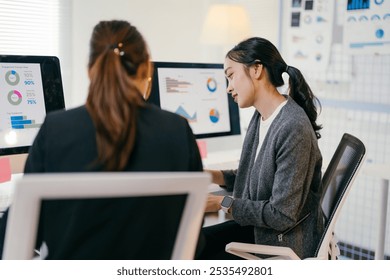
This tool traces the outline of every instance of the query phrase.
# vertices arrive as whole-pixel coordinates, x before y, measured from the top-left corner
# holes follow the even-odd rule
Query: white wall
[[[72,63],[71,86],[67,85],[66,88],[72,90],[66,93],[69,107],[77,106],[85,102],[88,86],[87,66],[89,49],[89,41],[93,27],[101,20],[122,19],[127,20],[136,26],[145,37],[150,47],[153,60],[160,61],[219,62],[223,62],[224,54],[221,49],[202,44],[199,40],[203,22],[210,4],[217,2],[209,0],[162,0],[158,1],[152,0],[86,0],[80,1],[72,0]],[[278,38],[279,6],[278,1],[254,0],[243,0],[234,2],[246,5],[253,24],[253,35],[265,37],[276,43]],[[221,2],[233,2],[231,1],[217,1]]]
[[[202,15],[204,9],[202,0],[192,1],[168,0],[163,1],[147,0],[112,0],[108,1],[85,0],[81,1],[73,1],[73,66],[72,105],[77,105],[84,102],[86,95],[88,85],[87,66],[89,47],[89,40],[94,26],[101,20],[122,19],[127,20],[136,26],[142,33],[149,44],[151,51],[153,60],[170,60],[174,61],[191,60],[197,61],[201,60],[201,53],[198,42],[199,32],[199,25],[202,19],[199,15]]]

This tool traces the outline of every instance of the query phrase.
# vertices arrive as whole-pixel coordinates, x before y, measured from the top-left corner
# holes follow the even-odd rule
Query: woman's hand
[[[225,185],[225,183],[222,171],[218,170],[203,169],[205,170],[203,171],[210,173],[212,177],[212,183],[220,185]]]
[[[218,196],[209,194],[207,200],[205,212],[207,213],[210,212],[216,212],[221,209],[221,203],[224,197],[225,196]]]

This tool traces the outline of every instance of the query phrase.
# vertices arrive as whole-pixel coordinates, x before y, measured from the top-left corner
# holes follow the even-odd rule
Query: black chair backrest
[[[322,243],[341,201],[349,186],[354,176],[364,157],[366,151],[365,146],[358,138],[349,134],[345,133],[342,138],[322,178],[322,188],[323,188],[321,200],[321,204],[325,222],[325,230],[317,248],[316,255],[317,256]]]

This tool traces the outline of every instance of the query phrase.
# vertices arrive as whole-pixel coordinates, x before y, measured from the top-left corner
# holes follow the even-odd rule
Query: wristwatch
[[[224,197],[221,203],[221,209],[226,213],[230,213],[231,206],[233,205],[234,199],[233,197],[229,196],[224,196]]]

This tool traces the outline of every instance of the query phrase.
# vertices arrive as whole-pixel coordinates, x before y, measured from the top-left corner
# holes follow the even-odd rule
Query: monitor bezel
[[[0,55],[0,63],[38,63],[40,64],[42,80],[46,114],[51,111],[65,109],[65,104],[62,81],[60,63],[58,57],[54,56],[45,56],[23,55]],[[28,153],[30,146],[19,146],[17,147],[0,147],[0,156]]]
[[[223,69],[223,63],[211,63],[189,62],[176,62],[154,61],[153,64],[153,77],[152,81],[151,92],[147,102],[161,107],[160,100],[159,90],[158,75],[158,68],[178,68],[189,69],[193,68],[210,69]],[[234,102],[234,100],[230,94],[226,93],[228,97],[229,116],[230,126],[230,131],[224,132],[220,132],[200,134],[194,134],[197,139],[216,137],[224,136],[237,135],[241,134],[239,111],[238,104]]]

